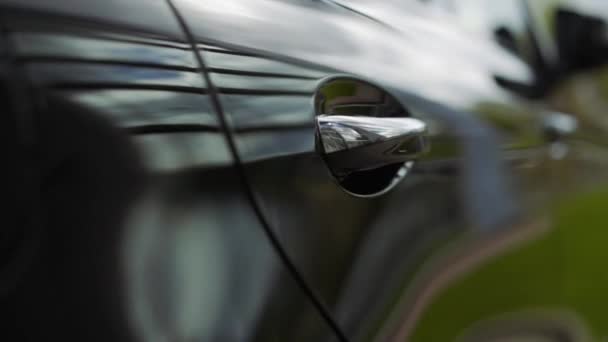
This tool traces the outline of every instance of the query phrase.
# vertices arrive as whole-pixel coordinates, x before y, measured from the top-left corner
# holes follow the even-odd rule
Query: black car
[[[483,29],[466,28],[468,19],[438,5],[443,1],[295,0],[0,0],[0,63],[3,163],[0,287],[3,341],[120,341],[499,341],[508,340],[584,341],[608,337],[608,322],[603,308],[608,282],[603,265],[608,255],[604,208],[608,197],[605,110],[608,106],[608,36],[606,14],[572,2],[539,6],[529,1],[511,1],[520,26],[498,20]]]

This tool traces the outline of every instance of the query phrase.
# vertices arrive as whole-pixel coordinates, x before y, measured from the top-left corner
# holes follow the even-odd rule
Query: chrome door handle
[[[352,172],[373,169],[386,165],[406,162],[414,159],[427,150],[426,134],[427,126],[423,121],[413,118],[405,117],[401,118],[389,117],[350,116],[338,115],[318,115],[317,120],[317,129],[321,152],[332,170],[338,175],[346,175]]]

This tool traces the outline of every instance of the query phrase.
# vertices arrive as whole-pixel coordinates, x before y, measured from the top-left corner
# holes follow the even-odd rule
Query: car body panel
[[[52,4],[44,2],[2,2],[2,20],[16,66],[36,97],[36,155],[43,155],[41,173],[45,187],[40,188],[43,210],[53,211],[43,231],[40,248],[35,249],[36,264],[26,271],[18,286],[3,303],[3,317],[10,317],[12,330],[6,332],[16,339],[39,339],[53,336],[67,340],[153,340],[165,338],[191,340],[332,340],[336,335],[286,268],[259,221],[248,200],[196,58],[169,5],[164,2],[83,3],[66,1]],[[57,169],[69,175],[70,165],[78,166],[89,185],[76,176],[60,182],[51,177]],[[145,7],[149,12],[142,17],[133,12]],[[56,196],[49,193],[48,186],[57,188]],[[115,176],[103,178],[110,169]]]
[[[548,199],[542,194],[550,179],[539,179],[539,166],[551,159],[540,126],[541,110],[535,105],[500,87],[496,80],[498,76],[514,77],[520,82],[531,82],[525,66],[490,42],[474,35],[477,47],[464,42],[472,36],[444,27],[437,19],[422,12],[408,13],[395,2],[374,3],[379,12],[367,11],[365,15],[325,2],[299,2],[269,1],[261,3],[234,1],[195,3],[177,0],[176,4],[190,28],[216,87],[248,180],[268,221],[307,280],[317,291],[350,338],[354,340],[382,340],[393,337],[403,339],[403,321],[415,327],[422,308],[417,300],[433,287],[434,278],[448,272],[454,260],[462,253],[481,246],[492,239],[510,241],[524,232],[522,240],[533,238],[547,227],[538,208]],[[315,134],[312,78],[319,84],[336,74],[373,81],[395,96],[415,116],[441,127],[431,144],[431,150],[443,140],[460,148],[445,155],[419,161],[413,172],[389,193],[377,198],[356,198],[340,189],[315,149]],[[517,220],[507,199],[517,197],[516,207],[526,207]],[[282,72],[289,65],[282,81],[267,73],[274,68],[267,65],[274,65]],[[488,174],[494,183],[483,183]],[[418,53],[427,57],[418,59],[411,57]]]
[[[589,99],[576,97],[592,83],[601,88],[603,80],[574,77],[534,102],[517,91],[536,83],[535,67],[493,43],[492,36],[459,29],[456,19],[418,2],[242,0],[104,1],[68,1],[0,0],[2,19],[15,67],[29,86],[40,127],[36,157],[54,167],[68,165],[64,150],[86,161],[87,184],[78,178],[65,179],[41,197],[49,212],[67,227],[46,236],[36,262],[3,307],[17,337],[59,336],[69,340],[191,339],[226,340],[346,340],[408,340],[416,341],[518,337],[510,327],[532,336],[540,330],[551,338],[573,340],[605,336],[602,303],[601,252],[606,161],[601,112],[578,107]],[[314,92],[319,84],[338,75],[366,80],[395,96],[413,115],[432,126],[431,151],[399,185],[381,197],[355,197],[341,190],[315,148]],[[574,137],[555,143],[542,134],[542,115],[556,109],[587,117]],[[111,170],[116,178],[97,179]]]

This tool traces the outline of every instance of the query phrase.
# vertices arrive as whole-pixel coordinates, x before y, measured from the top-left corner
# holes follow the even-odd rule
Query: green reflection
[[[489,123],[502,134],[505,139],[504,149],[520,149],[536,147],[544,145],[544,141],[541,128],[539,125],[539,114],[534,112],[531,108],[526,108],[522,106],[515,107],[496,103],[482,103],[477,106],[475,112],[479,114],[485,121]]]
[[[422,316],[412,337],[411,341],[451,341],[475,322],[508,312],[539,308],[569,310],[580,316],[596,337],[608,336],[608,319],[605,313],[604,303],[608,300],[608,273],[604,272],[608,253],[606,246],[608,232],[605,228],[605,204],[608,199],[608,185],[593,192],[563,200],[553,209],[554,221],[552,229],[542,238],[528,243],[490,261],[474,272],[457,281],[433,300]]]

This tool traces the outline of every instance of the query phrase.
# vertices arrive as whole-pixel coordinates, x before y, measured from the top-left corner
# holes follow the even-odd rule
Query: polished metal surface
[[[313,103],[316,116],[316,149],[320,154],[339,186],[347,193],[359,197],[370,198],[386,194],[408,175],[415,165],[414,161],[429,151],[427,124],[420,119],[414,118],[404,105],[398,101],[389,93],[380,87],[351,76],[343,75],[332,75],[321,80],[314,94]]]
[[[318,129],[317,133],[321,142],[320,152],[332,173],[346,192],[355,196],[370,197],[382,195],[395,187],[413,169],[415,159],[428,150],[426,139],[426,126],[424,122],[413,118],[390,118],[336,115],[321,115],[316,117]]]
[[[321,115],[316,117],[320,138],[323,144],[324,152],[328,154],[352,149],[358,147],[364,147],[376,143],[380,143],[390,140],[395,140],[394,145],[399,145],[403,142],[412,138],[421,137],[426,131],[426,127],[425,123],[417,119],[411,118],[385,118],[354,116],[332,115]],[[394,151],[406,157],[415,157],[422,150],[412,151],[402,150]]]

